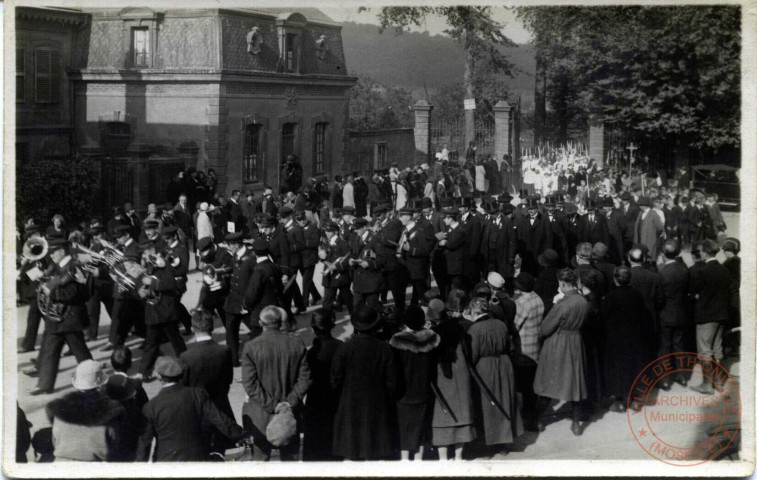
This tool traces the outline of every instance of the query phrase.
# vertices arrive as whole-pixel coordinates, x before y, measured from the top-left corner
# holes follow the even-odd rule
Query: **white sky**
[[[514,11],[503,7],[492,7],[492,18],[504,26],[503,33],[516,43],[525,43],[531,40],[531,35],[517,19]],[[318,8],[334,20],[338,22],[345,22],[350,21],[358,23],[378,24],[377,17],[380,7],[370,9],[371,10],[358,13],[357,7],[351,8],[326,8],[322,6]],[[416,31],[427,31],[432,35],[441,34],[447,27],[443,18],[435,16],[428,16],[425,23],[421,28],[413,26],[411,30]]]

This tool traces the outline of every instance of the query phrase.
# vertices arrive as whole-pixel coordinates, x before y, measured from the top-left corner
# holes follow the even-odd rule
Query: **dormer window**
[[[299,48],[298,41],[298,34],[286,34],[286,68],[287,72],[297,73],[298,71]]]

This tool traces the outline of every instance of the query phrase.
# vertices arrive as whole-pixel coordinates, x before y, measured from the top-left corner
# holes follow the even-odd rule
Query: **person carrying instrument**
[[[324,265],[322,284],[324,288],[323,303],[324,308],[330,308],[334,301],[338,298],[342,304],[347,306],[350,316],[353,312],[353,297],[350,288],[351,279],[349,273],[349,265],[347,261],[351,255],[348,244],[339,236],[340,226],[332,222],[324,222],[323,228],[328,242],[319,249],[319,257]]]
[[[39,305],[45,324],[45,331],[38,361],[39,377],[37,386],[28,393],[32,395],[49,394],[54,390],[63,344],[67,344],[78,363],[93,358],[85,342],[83,333],[86,323],[86,303],[87,295],[86,280],[74,264],[69,252],[69,245],[66,239],[57,238],[48,241],[48,255],[53,267],[47,281],[40,284],[38,293]]]
[[[19,270],[21,295],[29,304],[26,331],[19,354],[34,351],[39,327],[42,317],[37,304],[37,290],[39,286],[41,276],[48,267],[46,254],[43,249],[44,239],[39,225],[30,224],[24,227],[24,233],[27,238],[24,247],[24,252],[21,257]]]
[[[384,280],[381,268],[382,264],[375,252],[378,245],[379,237],[375,232],[368,228],[367,220],[363,218],[357,218],[353,224],[356,236],[354,238],[357,243],[357,249],[356,258],[350,258],[349,263],[353,269],[353,280],[354,307],[364,303],[376,309],[380,308],[379,296],[383,288]]]
[[[175,270],[162,253],[156,252],[154,244],[148,241],[142,244],[143,250],[142,263],[146,270],[146,274],[139,281],[138,296],[144,300],[145,322],[147,327],[144,351],[141,366],[141,371],[144,381],[152,381],[156,379],[152,371],[160,351],[160,345],[164,337],[169,340],[177,357],[187,349],[179,332],[178,325],[178,313],[176,309],[178,290]]]
[[[187,276],[189,268],[189,251],[183,242],[181,242],[178,234],[179,230],[176,225],[164,227],[163,233],[163,237],[168,245],[167,248],[165,258],[171,265],[175,277],[177,292],[175,299],[178,319],[184,327],[186,335],[192,335],[191,326],[191,316],[184,305],[181,302],[181,298],[187,290]]]
[[[198,240],[196,245],[200,258],[204,265],[203,270],[203,281],[197,306],[195,310],[200,309],[210,312],[216,311],[224,326],[226,326],[226,315],[223,307],[225,299],[229,292],[229,277],[233,268],[233,257],[226,248],[219,248],[210,237],[203,237]]]

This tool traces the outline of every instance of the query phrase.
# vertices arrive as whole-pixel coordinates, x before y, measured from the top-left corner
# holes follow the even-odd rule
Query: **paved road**
[[[486,458],[503,459],[645,459],[649,457],[637,444],[630,432],[626,415],[602,410],[592,418],[581,438],[575,438],[569,430],[570,421],[563,405],[553,405],[554,414],[544,433],[525,432],[506,452],[500,452]],[[31,366],[31,359],[38,355],[38,351],[18,355],[19,403],[33,425],[33,431],[49,425],[43,407],[51,400],[72,391],[71,376],[75,368],[75,360],[71,355],[62,359],[54,394],[32,397],[25,393],[36,385],[36,380],[21,374],[21,370]],[[100,326],[100,338],[88,344],[96,360],[107,362],[110,354],[96,351],[106,340],[111,321],[103,308]],[[674,434],[682,443],[690,443],[701,436],[707,425],[678,425]],[[237,422],[241,423],[241,409],[246,397],[240,382],[233,382],[229,396]],[[189,276],[188,291],[183,298],[183,303],[190,309],[195,306],[201,282],[200,274],[196,271]],[[342,340],[352,334],[352,329],[345,308],[338,316],[334,335]],[[306,314],[297,317],[298,334],[309,346],[313,336],[309,327],[310,315]],[[140,338],[132,337],[127,343],[135,354],[133,372],[138,371],[140,350],[135,348],[142,342]],[[22,305],[17,312],[18,331],[23,333],[26,321],[27,307]],[[738,218],[733,213],[725,213],[731,235],[738,233]],[[144,385],[149,397],[155,396],[159,389],[159,381]],[[724,362],[734,375],[738,375],[738,359],[732,358]],[[218,324],[213,336],[218,342],[225,343],[223,326]],[[668,394],[682,394],[690,391],[676,384]],[[320,290],[320,265],[316,270],[315,277]],[[169,344],[164,344],[163,353],[171,354],[172,350]],[[241,377],[241,368],[235,368],[235,380]],[[696,374],[690,384],[699,384],[699,378]],[[243,339],[247,328],[242,325]]]

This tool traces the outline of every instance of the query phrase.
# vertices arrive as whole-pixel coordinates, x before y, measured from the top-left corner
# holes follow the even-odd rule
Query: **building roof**
[[[239,10],[255,12],[262,12],[277,15],[284,13],[294,12],[302,14],[310,21],[326,22],[331,23],[337,23],[317,8],[311,8],[291,7],[289,8],[259,8],[255,9],[243,8],[237,9]]]

